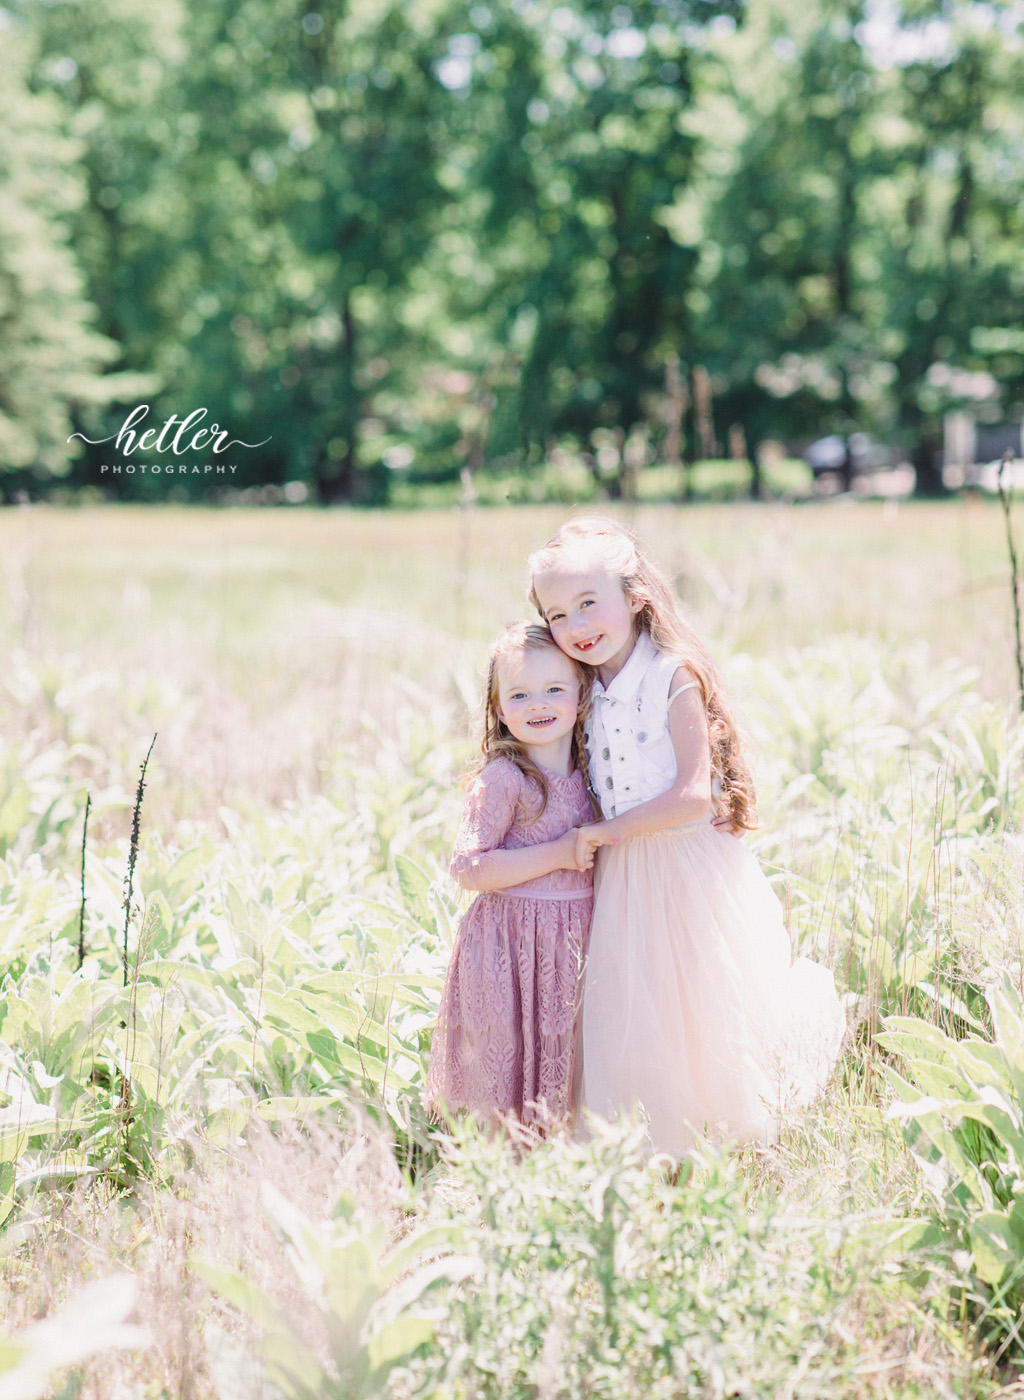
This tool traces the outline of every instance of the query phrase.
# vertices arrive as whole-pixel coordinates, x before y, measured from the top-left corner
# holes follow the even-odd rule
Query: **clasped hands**
[[[605,823],[598,822],[579,827],[575,831],[574,856],[574,868],[582,871],[591,869],[594,864],[595,854],[598,847],[607,844],[617,844],[619,839],[613,832],[609,832]]]

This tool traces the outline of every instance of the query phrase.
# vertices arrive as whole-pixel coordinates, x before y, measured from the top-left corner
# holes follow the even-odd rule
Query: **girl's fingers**
[[[595,844],[587,828],[581,828],[577,831],[575,854],[577,867],[582,870],[590,869],[593,863],[593,852]]]

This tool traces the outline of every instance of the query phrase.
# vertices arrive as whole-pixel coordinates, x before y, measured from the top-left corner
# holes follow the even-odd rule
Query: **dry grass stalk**
[[[1020,708],[1024,714],[1024,647],[1022,643],[1022,631],[1020,598],[1021,578],[1012,525],[1012,487],[1007,485],[1007,480],[1013,460],[1013,453],[1008,450],[1004,453],[997,479],[998,494],[1004,519],[1007,545],[1011,569],[1011,593],[1015,631],[1015,656],[1018,685],[1018,696]]]

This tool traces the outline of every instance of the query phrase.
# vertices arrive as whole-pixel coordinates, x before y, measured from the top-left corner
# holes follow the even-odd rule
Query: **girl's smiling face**
[[[579,685],[571,663],[560,651],[547,647],[520,651],[501,658],[497,670],[497,715],[515,739],[524,746],[532,760],[543,768],[567,774],[569,769],[573,728],[577,717],[579,701]]]
[[[601,571],[584,572],[553,570],[534,577],[534,589],[543,614],[558,645],[566,654],[596,668],[603,683],[607,683],[619,672],[633,650],[637,636],[636,615],[642,605],[626,593],[619,578]]]

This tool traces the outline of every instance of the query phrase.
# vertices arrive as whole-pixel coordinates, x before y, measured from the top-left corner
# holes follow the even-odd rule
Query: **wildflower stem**
[[[80,970],[83,965],[85,955],[84,924],[86,901],[85,890],[85,868],[87,831],[90,806],[90,795],[87,793],[84,816],[81,853],[81,897],[78,944],[78,961],[77,965]]]
[[[147,767],[157,735],[155,733],[141,767],[134,808],[130,844],[126,896],[124,904],[125,916],[123,951],[123,985],[127,988],[129,977],[128,942],[134,870],[138,852],[141,809]]]
[[[1018,681],[1018,698],[1020,710],[1024,714],[1024,650],[1022,646],[1020,595],[1020,574],[1012,527],[1011,506],[1011,488],[1007,487],[1008,470],[1013,460],[1013,453],[1008,449],[1004,454],[997,478],[997,487],[1004,518],[1011,569],[1011,590],[1015,629],[1015,653]]]

